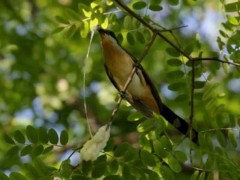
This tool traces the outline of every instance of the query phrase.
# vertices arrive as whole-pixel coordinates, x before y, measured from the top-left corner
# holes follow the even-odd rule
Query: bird
[[[138,111],[148,118],[154,118],[154,113],[162,115],[165,119],[183,134],[189,136],[189,124],[183,119],[177,115],[161,101],[159,94],[149,76],[143,67],[133,55],[120,44],[114,32],[108,29],[104,29],[99,26],[96,28],[100,35],[102,49],[103,53],[104,61],[104,65],[107,76],[115,87],[132,106]],[[135,73],[125,92],[123,91],[126,83],[134,67],[136,67]],[[192,141],[196,143],[198,142],[198,132],[192,128]]]

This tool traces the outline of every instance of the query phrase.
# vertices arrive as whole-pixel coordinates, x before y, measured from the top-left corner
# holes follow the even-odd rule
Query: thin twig
[[[157,34],[158,33],[154,32],[149,42],[146,46],[143,53],[140,58],[139,57],[138,63],[142,63],[141,62],[148,53],[148,52],[153,44],[153,43],[156,38]],[[111,117],[108,123],[108,127],[110,126],[116,114],[119,109],[119,107],[123,98],[124,97],[120,96],[115,107],[112,112]],[[134,75],[137,70],[137,68],[138,67],[134,66],[131,72],[131,73],[128,78],[127,82],[126,82],[122,91],[124,93],[127,89],[132,80]]]
[[[220,60],[218,57],[205,57],[207,58],[195,57],[197,58],[193,58],[190,60],[197,61],[215,61],[228,64],[234,65],[238,67],[240,67],[240,64],[238,63],[233,62],[229,61]]]
[[[192,126],[194,115],[194,96],[195,80],[195,61],[192,61],[192,71],[191,75],[192,73],[191,82],[191,90],[190,105],[190,109],[189,124],[189,132],[190,140],[192,140]],[[192,147],[190,143],[190,161],[192,165]]]

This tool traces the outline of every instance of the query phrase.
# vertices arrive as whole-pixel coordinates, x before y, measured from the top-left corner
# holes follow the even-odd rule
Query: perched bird
[[[107,74],[112,83],[119,92],[122,93],[125,85],[134,67],[138,67],[127,89],[124,93],[125,99],[137,110],[147,117],[152,118],[154,113],[160,114],[170,123],[182,133],[189,136],[188,129],[189,131],[189,124],[166,106],[162,103],[159,95],[157,90],[154,86],[151,80],[146,72],[138,61],[134,56],[121,46],[117,39],[115,35],[112,31],[98,27],[97,29],[100,35],[103,52],[104,60],[104,66]],[[197,131],[193,129],[192,132],[192,141],[197,143],[198,139],[198,135]]]

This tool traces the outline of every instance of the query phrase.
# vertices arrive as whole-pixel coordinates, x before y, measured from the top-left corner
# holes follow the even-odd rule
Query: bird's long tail
[[[160,114],[170,123],[182,133],[188,136],[189,138],[189,124],[183,119],[174,113],[173,111],[163,104],[162,107],[161,113]],[[194,129],[192,129],[192,141],[196,143],[198,143],[198,132]]]

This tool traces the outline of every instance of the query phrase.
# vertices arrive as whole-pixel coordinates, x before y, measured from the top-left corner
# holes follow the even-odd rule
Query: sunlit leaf
[[[146,132],[150,130],[154,127],[154,121],[152,120],[146,120],[144,121],[137,126],[137,128],[138,132]]]

